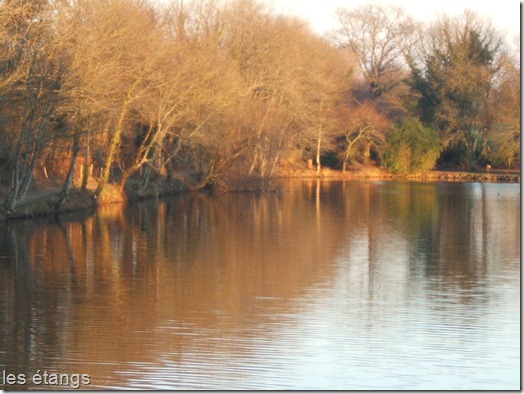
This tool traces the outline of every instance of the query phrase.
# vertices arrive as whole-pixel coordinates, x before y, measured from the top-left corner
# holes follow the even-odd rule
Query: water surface
[[[125,206],[118,204],[103,207],[94,216],[24,221],[0,225],[0,370],[31,377],[35,372],[90,374],[90,384],[80,388],[207,389],[520,389],[520,187],[514,184],[371,182],[320,182],[313,180],[286,182],[278,194],[187,194]],[[37,388],[31,381],[3,388]]]

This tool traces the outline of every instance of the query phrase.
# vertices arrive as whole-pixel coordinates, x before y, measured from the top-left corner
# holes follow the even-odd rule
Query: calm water
[[[220,389],[520,389],[520,185],[496,184],[296,181],[285,184],[280,193],[211,195],[189,194],[129,206],[113,205],[105,207],[92,216],[0,224],[0,384],[3,372],[25,375],[27,383],[2,388],[55,388],[61,386],[35,386],[30,379],[38,371],[53,374],[89,374],[90,384],[80,388]]]

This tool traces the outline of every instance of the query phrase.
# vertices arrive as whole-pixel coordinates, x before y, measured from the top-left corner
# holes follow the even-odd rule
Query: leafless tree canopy
[[[337,158],[331,165],[342,169],[356,161],[379,164],[381,151],[387,146],[386,133],[392,124],[413,115],[440,133],[444,148],[451,137],[468,146],[479,159],[515,166],[515,144],[520,138],[519,104],[520,96],[518,59],[510,54],[506,41],[485,21],[466,11],[462,19],[443,18],[425,29],[396,6],[370,5],[337,11],[338,26],[328,38],[317,35],[304,20],[279,14],[257,0],[176,0],[161,5],[144,0],[0,0],[0,188],[4,209],[14,210],[35,181],[62,183],[64,199],[72,187],[92,188],[100,196],[111,183],[122,191],[130,185],[142,190],[158,179],[195,188],[210,186],[234,187],[273,175],[282,163],[315,160],[319,172],[325,155]]]

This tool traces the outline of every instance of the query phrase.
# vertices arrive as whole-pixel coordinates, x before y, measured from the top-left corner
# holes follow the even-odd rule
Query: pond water
[[[325,181],[286,181],[278,194],[185,194],[126,206],[118,204],[105,206],[94,214],[0,224],[0,383],[4,389],[71,388],[74,374],[84,375],[79,388],[94,389],[132,388],[143,389],[389,389],[520,390],[520,184]],[[33,380],[47,373],[46,381]],[[21,374],[26,380],[12,383]]]

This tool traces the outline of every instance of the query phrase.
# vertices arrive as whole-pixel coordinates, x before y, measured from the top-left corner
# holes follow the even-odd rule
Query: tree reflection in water
[[[313,180],[285,182],[280,193],[256,194],[186,194],[124,206],[117,204],[104,206],[92,215],[4,223],[0,229],[0,310],[0,366],[15,374],[47,369],[65,373],[90,373],[93,387],[204,388],[297,388],[299,377],[290,378],[290,365],[310,371],[309,376],[319,375],[309,388],[365,388],[365,370],[359,378],[343,374],[336,379],[314,361],[338,353],[337,359],[352,361],[369,357],[367,335],[389,334],[390,325],[414,335],[437,337],[451,327],[446,314],[454,315],[454,325],[463,341],[465,332],[493,324],[485,321],[486,315],[498,318],[492,309],[518,290],[520,240],[518,187],[514,185],[383,182],[334,182]],[[401,334],[398,344],[392,337],[386,339],[415,358],[420,357]],[[340,344],[326,353],[307,337],[330,343],[336,337]],[[506,306],[517,314],[507,327],[518,327],[518,304]],[[374,373],[381,374],[379,359]],[[486,342],[477,331],[475,339]],[[360,346],[348,347],[356,339]],[[310,359],[308,351],[319,354]],[[280,343],[280,351],[270,344]]]

